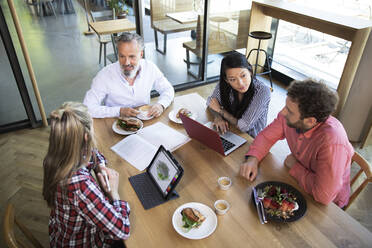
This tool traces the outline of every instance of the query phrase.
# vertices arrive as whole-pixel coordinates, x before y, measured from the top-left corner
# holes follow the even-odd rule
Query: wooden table
[[[185,12],[181,12],[167,13],[166,16],[182,24],[186,24],[196,22],[198,18],[198,13],[194,11],[183,11]]]
[[[124,32],[134,31],[137,29],[136,28],[135,24],[130,21],[126,18],[122,19],[118,19],[102,21],[94,22],[89,22],[89,26],[98,34],[96,35],[105,35],[110,34],[111,36],[114,51],[116,60],[117,60],[117,53],[113,34]]]
[[[238,175],[240,165],[252,139],[246,134],[240,134],[248,139],[248,143],[225,157],[193,140],[172,153],[184,168],[184,176],[175,190],[181,195],[178,199],[170,201],[149,210],[144,210],[128,180],[128,177],[141,173],[109,149],[124,137],[114,133],[111,128],[114,119],[94,119],[94,128],[97,138],[98,146],[109,161],[109,166],[117,170],[120,174],[120,196],[129,202],[131,207],[131,237],[125,242],[128,247],[289,247],[304,247],[308,246],[321,247],[366,247],[372,245],[372,236],[370,232],[345,212],[333,204],[325,206],[315,202],[312,197],[299,188],[295,180],[289,176],[288,170],[283,166],[283,161],[279,161],[274,155],[270,154],[261,162],[260,171],[255,182],[249,182]],[[273,180],[289,183],[298,189],[306,198],[308,210],[305,216],[296,222],[288,224],[269,223],[261,225],[251,199],[251,187],[261,182]],[[209,206],[213,209],[213,204],[218,199],[225,199],[231,204],[231,208],[225,216],[218,216],[218,226],[214,233],[207,238],[200,240],[189,240],[180,236],[174,229],[172,225],[172,214],[181,205],[188,202],[200,202]],[[182,106],[198,113],[197,120],[204,123],[211,117],[206,111],[205,99],[194,93],[174,98],[174,102],[161,117],[145,122],[145,126],[160,121],[185,134],[183,126],[172,122],[168,119],[168,113],[173,109],[177,109]],[[222,176],[229,176],[233,181],[232,187],[227,191],[221,191],[217,185],[217,178]]]

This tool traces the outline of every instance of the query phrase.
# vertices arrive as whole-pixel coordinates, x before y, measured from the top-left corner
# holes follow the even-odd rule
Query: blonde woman
[[[81,103],[67,102],[51,113],[51,128],[48,151],[43,163],[44,171],[43,196],[51,210],[49,222],[50,247],[117,247],[124,246],[122,239],[129,238],[129,218],[130,208],[128,203],[121,200],[118,191],[119,177],[115,170],[107,168],[102,168],[108,175],[111,190],[109,191],[101,172],[96,173],[101,187],[92,175],[92,170],[99,171],[97,165],[99,158],[104,159],[98,152],[94,152],[95,144],[93,134],[92,119],[88,113],[87,107]]]

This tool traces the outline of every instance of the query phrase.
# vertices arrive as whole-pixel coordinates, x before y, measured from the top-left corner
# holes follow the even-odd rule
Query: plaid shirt
[[[56,206],[51,212],[49,222],[50,246],[53,247],[110,247],[114,240],[125,239],[129,238],[129,218],[130,208],[127,202],[119,200],[114,201],[110,203],[107,197],[106,198],[91,173],[95,164],[91,163],[88,166],[80,168],[75,172],[64,187],[58,186],[56,196]]]

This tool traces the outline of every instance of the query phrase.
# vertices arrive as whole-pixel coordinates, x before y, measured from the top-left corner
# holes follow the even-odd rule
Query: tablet
[[[183,169],[175,159],[172,154],[168,151],[162,146],[160,146],[157,152],[151,162],[146,171],[153,180],[164,198],[168,198],[175,188],[183,174]]]
[[[178,195],[175,189],[183,174],[183,169],[173,155],[162,146],[161,145],[147,168],[146,172],[130,177],[129,180],[138,197],[145,209],[151,208],[161,204],[171,199],[177,198]]]

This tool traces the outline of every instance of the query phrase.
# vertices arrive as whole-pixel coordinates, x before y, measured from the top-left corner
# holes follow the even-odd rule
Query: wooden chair
[[[5,241],[9,248],[28,247],[29,247],[29,245],[24,243],[23,241],[18,238],[16,238],[14,231],[14,226],[16,225],[24,235],[27,239],[33,246],[34,247],[41,248],[43,247],[39,242],[32,234],[15,216],[14,206],[12,204],[8,204],[6,210],[4,218],[3,229],[4,227],[4,235]]]
[[[363,172],[366,176],[366,177],[356,190],[351,194],[348,204],[344,208],[344,210],[347,210],[361,192],[368,184],[370,182],[372,182],[372,176],[371,167],[369,164],[359,153],[355,152],[352,158],[352,162],[351,165],[354,162],[360,166],[360,168],[356,175],[352,178],[351,183],[351,188],[355,183],[356,181]]]
[[[154,30],[154,33],[156,50],[162,54],[165,54],[166,52],[167,34],[172,33],[181,32],[195,29],[197,23],[182,24],[166,16],[167,13],[190,11],[192,10],[192,0],[184,0],[180,1],[174,0],[150,0],[150,8],[151,26]],[[157,32],[163,33],[163,50],[160,50],[158,44],[158,36]]]
[[[105,20],[115,19],[115,14],[113,10],[93,11],[90,10],[90,15],[93,22]],[[102,49],[103,47],[104,55],[104,66],[106,66],[106,58],[107,60],[106,47],[107,43],[113,42],[112,41],[111,35],[98,35],[97,33],[99,44],[100,42],[99,57],[99,65],[101,62],[102,53]],[[112,48],[115,49],[115,47]]]

